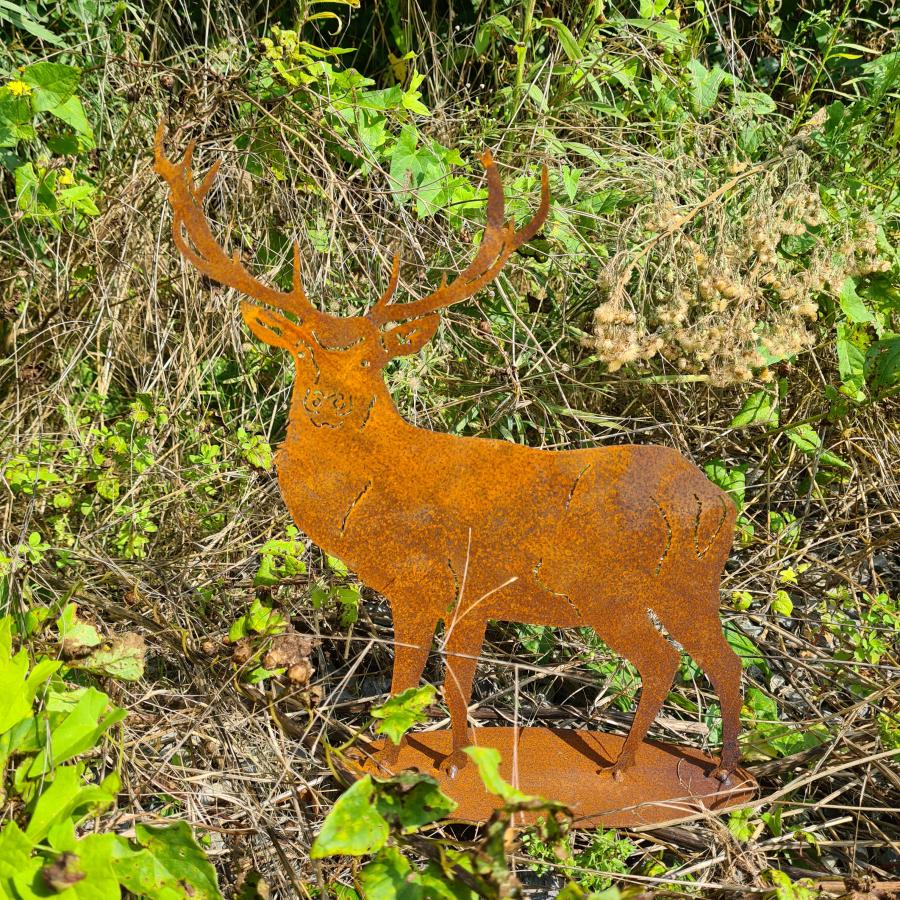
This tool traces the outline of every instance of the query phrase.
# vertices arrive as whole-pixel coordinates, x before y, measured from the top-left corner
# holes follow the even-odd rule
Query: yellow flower
[[[14,80],[9,82],[5,85],[13,95],[18,96],[26,95],[32,93],[32,88],[26,83],[20,80]]]

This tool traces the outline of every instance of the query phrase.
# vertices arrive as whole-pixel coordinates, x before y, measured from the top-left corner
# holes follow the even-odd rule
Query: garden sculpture
[[[549,209],[548,172],[543,168],[540,206],[532,219],[519,229],[504,220],[504,191],[489,150],[482,155],[488,190],[486,229],[472,261],[458,276],[419,300],[391,302],[400,277],[397,255],[386,289],[363,316],[339,317],[319,312],[308,299],[300,280],[300,249],[295,242],[293,286],[287,293],[262,283],[216,241],[202,208],[219,163],[197,185],[191,171],[192,141],[180,163],[165,158],[161,125],[155,140],[155,170],[169,183],[173,240],[183,256],[203,274],[293,318],[242,302],[243,318],[256,337],[293,355],[296,372],[287,436],[277,455],[278,482],[295,522],[321,549],[345,562],[364,583],[389,599],[394,625],[395,657],[391,690],[395,695],[419,683],[436,628],[442,620],[446,666],[444,697],[450,713],[452,738],[437,771],[452,780],[468,758],[460,750],[491,729],[466,730],[475,669],[489,619],[567,628],[587,625],[639,671],[643,687],[632,726],[613,764],[602,770],[626,786],[631,765],[674,680],[681,645],[707,674],[720,700],[724,742],[715,777],[727,786],[738,761],[741,662],[726,641],[719,617],[719,581],[732,544],[736,508],[729,496],[675,450],[661,446],[622,445],[559,451],[533,448],[506,441],[438,433],[410,424],[398,413],[380,371],[396,356],[418,353],[437,331],[440,310],[468,298],[492,282],[512,253],[539,232]]]

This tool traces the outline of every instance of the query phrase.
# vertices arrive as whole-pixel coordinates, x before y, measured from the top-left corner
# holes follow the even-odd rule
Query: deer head
[[[364,316],[341,317],[325,314],[312,306],[302,286],[299,244],[294,243],[293,287],[289,293],[274,289],[257,280],[242,265],[238,251],[230,257],[212,234],[201,204],[211,187],[220,162],[214,164],[198,186],[194,181],[191,165],[195,142],[190,143],[180,163],[171,162],[163,153],[164,126],[160,122],[155,139],[155,170],[170,185],[169,201],[173,211],[172,237],[181,254],[201,273],[268,306],[292,315],[294,319],[242,301],[242,315],[250,330],[261,340],[293,354],[297,372],[296,398],[313,426],[335,428],[351,425],[362,428],[376,395],[387,392],[380,371],[393,358],[418,352],[434,334],[439,323],[439,310],[470,297],[495,278],[510,255],[539,231],[549,210],[548,170],[543,166],[540,208],[531,220],[517,231],[512,220],[504,222],[504,195],[500,177],[489,150],[481,154],[488,186],[487,223],[482,241],[470,265],[448,284],[445,275],[438,288],[423,298],[403,303],[391,302],[399,280],[400,259],[395,255],[388,286]]]

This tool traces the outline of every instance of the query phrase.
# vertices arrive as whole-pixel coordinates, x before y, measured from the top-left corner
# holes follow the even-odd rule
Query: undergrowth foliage
[[[897,393],[900,382],[898,15],[889,4],[803,0],[797,4],[496,0],[442,4],[305,2],[272,10],[234,3],[0,2],[0,517],[0,791],[0,896],[318,897],[623,896],[656,890],[801,898],[885,885],[895,864],[898,726]],[[511,217],[527,216],[542,161],[550,167],[551,214],[540,236],[517,254],[491,288],[453,310],[423,354],[394,361],[385,376],[402,414],[424,428],[558,449],[629,441],[673,445],[703,467],[739,505],[738,529],[722,598],[726,636],[744,663],[743,756],[762,785],[762,800],[729,815],[656,832],[586,832],[550,799],[513,794],[488,757],[475,761],[500,810],[478,833],[440,822],[452,805],[426,776],[361,780],[341,795],[346,752],[373,731],[395,741],[410,728],[441,726],[443,700],[428,685],[389,702],[392,628],[386,604],[291,525],[275,482],[274,450],[283,438],[293,373],[287,360],[252,341],[239,324],[238,297],[187,268],[171,243],[164,190],[150,170],[149,149],[160,117],[174,146],[198,138],[196,171],[224,159],[207,207],[214,231],[262,278],[289,288],[291,241],[299,240],[307,289],[322,310],[358,314],[384,289],[393,250],[403,255],[400,289],[416,297],[471,256],[484,216],[478,152],[490,146],[502,171]],[[626,729],[641,684],[636,672],[590,633],[497,622],[490,626],[470,715],[479,724]],[[722,726],[708,683],[685,654],[654,736],[716,751]],[[543,825],[512,829],[521,811],[543,812]],[[442,678],[436,653],[425,678]]]

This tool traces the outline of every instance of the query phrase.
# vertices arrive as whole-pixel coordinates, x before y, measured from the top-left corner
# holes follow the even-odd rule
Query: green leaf
[[[0,708],[0,736],[19,723],[31,718],[33,701],[38,690],[60,666],[61,662],[50,660],[41,660],[28,672],[28,653],[23,647],[15,656],[11,655],[11,638],[12,621],[10,617],[3,617],[0,621],[0,697],[2,701]]]
[[[489,792],[501,797],[508,804],[527,803],[538,798],[525,794],[504,780],[498,771],[501,759],[499,751],[492,747],[468,747],[463,750],[475,763],[478,769],[479,775],[485,787]]]
[[[27,872],[30,867],[31,854],[34,846],[33,841],[26,836],[15,822],[9,820],[0,831],[0,898],[13,897],[12,890],[8,885],[13,876]]]
[[[743,463],[737,466],[729,467],[721,460],[713,460],[703,467],[708,478],[714,483],[730,494],[736,504],[739,511],[743,508],[745,497],[747,464]]]
[[[8,87],[0,87],[0,147],[15,147],[22,140],[32,140],[35,136],[35,130],[31,123],[33,116],[30,99],[26,96],[13,94]]]
[[[822,450],[822,441],[817,432],[808,424],[799,424],[786,430],[785,433],[789,440],[805,454],[809,456],[817,457],[821,464],[839,468],[850,469],[850,465],[834,454],[826,450]]]
[[[165,826],[150,826],[138,823],[135,828],[135,841],[152,857],[152,862],[139,853],[129,857],[121,848],[117,849],[113,862],[114,869],[128,889],[137,894],[138,885],[149,885],[170,892],[167,896],[197,900],[221,900],[216,871],[197,842],[190,826],[185,822],[181,821]],[[146,896],[155,898],[165,896],[162,892],[146,891]]]
[[[688,72],[692,103],[695,112],[699,114],[706,114],[714,105],[721,87],[728,77],[725,71],[717,64],[709,71],[698,59],[692,59],[688,64]]]
[[[549,17],[540,19],[538,23],[539,26],[549,28],[555,31],[562,47],[571,62],[577,63],[581,62],[583,54],[576,39],[569,28],[558,18]]]
[[[0,14],[0,20],[6,20],[15,28],[26,31],[35,37],[59,48],[65,48],[64,42],[41,24],[33,16],[24,6],[12,3],[7,0],[1,0],[0,5],[4,10]]]
[[[61,612],[56,624],[60,642],[69,655],[77,655],[87,648],[98,646],[101,642],[100,635],[94,627],[84,622],[78,617],[77,604],[73,603],[68,603]]]
[[[310,855],[315,859],[336,855],[360,856],[380,850],[386,843],[389,833],[389,826],[377,809],[375,802],[375,786],[371,777],[366,775],[341,795],[326,818],[319,833],[313,842]]]
[[[79,84],[80,72],[79,68],[59,63],[39,62],[28,66],[23,71],[21,79],[33,89],[32,104],[35,112],[50,111],[69,100],[74,94]]]
[[[836,347],[839,367],[839,372],[845,393],[857,400],[863,399],[862,388],[865,382],[864,373],[864,353],[853,340],[853,330],[846,323],[840,322],[837,327]]]
[[[86,117],[82,103],[79,97],[72,95],[66,101],[46,111],[72,127],[77,133],[89,138],[93,138],[93,132],[91,126]]]
[[[70,713],[52,728],[47,745],[41,755],[35,757],[27,771],[27,777],[34,778],[43,775],[51,768],[95,746],[100,736],[116,723],[125,718],[128,711],[110,704],[107,695],[89,686]]]
[[[82,784],[83,765],[60,767],[54,772],[52,781],[46,786],[36,800],[25,833],[35,843],[42,842],[53,826],[67,818],[71,818],[75,812],[83,807],[91,807],[96,811],[113,803],[119,787],[119,782],[116,776],[109,777],[99,784],[88,785]]]
[[[146,648],[143,638],[135,633],[127,633],[113,638],[108,646],[99,648],[83,659],[72,665],[80,669],[126,681],[136,681],[143,677]]]
[[[874,321],[874,317],[861,296],[857,293],[855,280],[849,275],[843,282],[839,290],[838,298],[841,309],[850,321],[856,323],[866,323]]]
[[[731,428],[745,427],[751,425],[762,425],[770,427],[777,427],[779,423],[779,418],[772,393],[764,390],[755,392],[746,400],[738,414],[734,417],[730,424]]]
[[[387,779],[374,779],[377,790],[376,808],[379,814],[389,823],[396,822],[404,832],[414,832],[424,825],[440,820],[457,808],[456,802],[442,792],[436,780],[430,776],[417,772],[404,772]]]
[[[423,889],[408,860],[396,848],[386,847],[370,862],[360,870],[358,877],[359,887],[365,900],[422,900],[424,896]]]
[[[791,617],[793,610],[793,603],[788,593],[785,590],[781,589],[776,592],[771,605],[774,612],[779,615],[787,617]]]
[[[747,668],[754,665],[758,667],[766,674],[770,674],[770,669],[763,655],[750,638],[737,629],[735,625],[729,623],[724,626],[724,633],[728,643],[741,661],[743,667]]]
[[[112,865],[112,854],[119,839],[113,834],[92,834],[76,841],[71,821],[67,819],[66,828],[50,834],[50,843],[56,851],[64,854],[43,868],[40,879],[33,882],[39,890],[49,883],[56,886],[57,893],[68,900],[120,900],[121,892],[118,879],[114,873]],[[60,834],[65,836],[61,839],[53,839]]]
[[[415,724],[426,722],[428,718],[424,711],[433,701],[435,694],[435,688],[429,684],[418,688],[410,688],[391,698],[380,706],[373,708],[371,716],[380,720],[375,727],[375,733],[387,735],[394,744],[399,744],[404,734]]]
[[[900,335],[891,335],[873,343],[866,354],[864,365],[864,374],[867,381],[876,395],[881,395],[892,391],[900,385]]]

